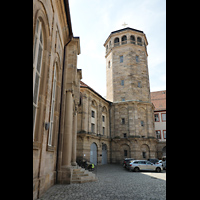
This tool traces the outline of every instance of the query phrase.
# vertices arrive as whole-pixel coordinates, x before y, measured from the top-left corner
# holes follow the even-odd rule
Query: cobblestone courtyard
[[[161,200],[166,199],[166,174],[164,170],[162,173],[146,172],[130,172],[124,169],[121,165],[110,164],[106,165],[98,166],[94,173],[97,175],[98,181],[94,182],[84,183],[80,184],[60,185],[55,185],[48,190],[39,200],[55,200],[53,199],[62,200],[109,200],[118,200],[129,199],[133,200],[152,199],[156,199]]]

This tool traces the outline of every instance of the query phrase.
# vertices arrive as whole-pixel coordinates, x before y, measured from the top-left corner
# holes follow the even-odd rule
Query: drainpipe
[[[111,113],[112,103],[110,103],[109,116],[109,125],[110,139],[110,162],[112,165],[112,144],[111,131]]]
[[[61,93],[60,100],[60,104],[59,121],[58,133],[57,144],[57,149],[56,166],[56,183],[58,179],[58,161],[59,153],[60,137],[60,133],[61,121],[61,117],[62,103],[63,97],[62,99],[63,93],[64,76],[65,70],[65,66],[64,68],[65,60],[65,53],[67,45],[72,41],[73,35],[71,23],[70,13],[68,0],[63,0],[64,2],[65,13],[66,15],[67,21],[69,32],[69,40],[64,46],[64,50],[63,63],[62,76]]]

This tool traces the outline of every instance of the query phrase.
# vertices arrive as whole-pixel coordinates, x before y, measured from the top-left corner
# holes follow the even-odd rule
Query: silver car
[[[129,162],[129,163],[127,167],[129,171],[133,171],[138,172],[141,170],[150,171],[162,172],[160,171],[164,169],[163,168],[161,165],[151,163],[150,161],[144,160],[136,160]]]

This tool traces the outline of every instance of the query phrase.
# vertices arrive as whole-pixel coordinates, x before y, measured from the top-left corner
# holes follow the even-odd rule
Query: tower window
[[[122,97],[122,101],[125,101],[125,97]]]
[[[125,133],[123,135],[125,139],[127,136],[127,134]]]
[[[121,80],[121,85],[124,86],[124,80]]]
[[[95,112],[92,110],[91,114],[94,119],[95,117]]]
[[[118,37],[114,39],[114,46],[119,46],[119,38]]]
[[[141,87],[141,82],[139,81],[138,83],[138,87],[141,88],[142,86]]]
[[[131,44],[135,44],[135,37],[132,35],[130,36]]]
[[[139,56],[136,55],[136,61],[138,64],[139,60]]]
[[[125,118],[123,118],[121,120],[123,125],[124,123],[125,125]]]
[[[141,46],[142,46],[142,39],[139,37],[137,37],[137,44]]]
[[[123,56],[124,55],[120,56],[120,63],[123,63]]]
[[[110,68],[110,60],[108,63],[108,68]]]
[[[125,34],[122,38],[122,44],[127,44],[127,36]]]
[[[144,121],[141,121],[141,126],[144,126]]]

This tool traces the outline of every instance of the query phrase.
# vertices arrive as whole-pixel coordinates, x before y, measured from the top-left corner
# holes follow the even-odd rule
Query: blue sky
[[[122,25],[126,21],[127,26],[135,29],[142,30],[146,35],[148,42],[147,50],[148,54],[148,61],[150,85],[150,91],[166,90],[166,0],[69,0],[70,13],[71,15],[72,29],[74,36],[80,36],[80,41],[81,53],[78,58],[77,68],[82,69],[82,81],[86,83],[104,97],[106,96],[106,70],[105,49],[103,45],[105,41],[111,32],[117,30],[124,28]]]

